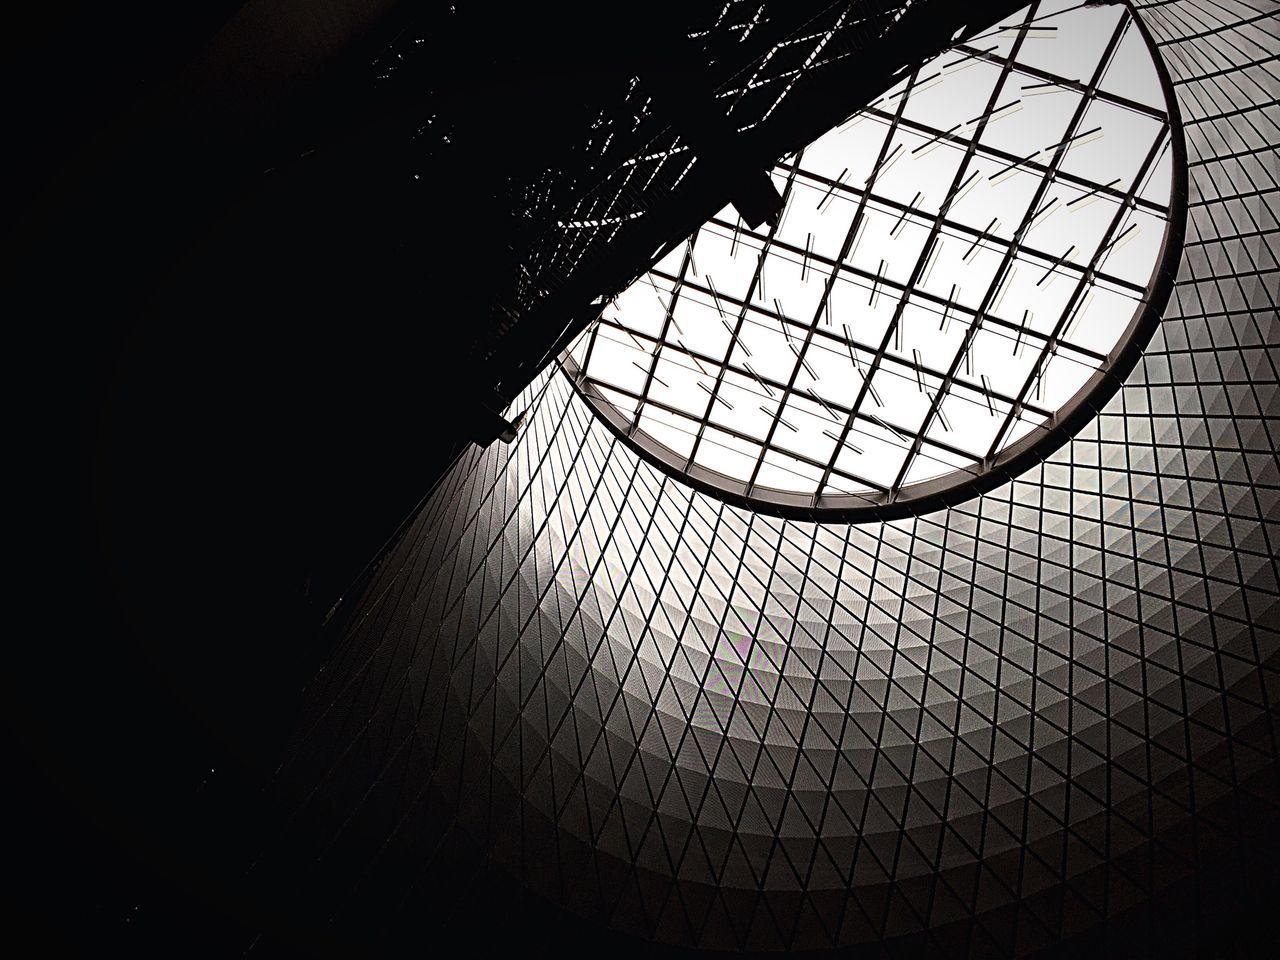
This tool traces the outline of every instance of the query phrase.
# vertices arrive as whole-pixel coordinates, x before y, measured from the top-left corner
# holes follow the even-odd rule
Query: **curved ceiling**
[[[1274,700],[1280,660],[1276,422],[1277,376],[1275,117],[1276,18],[1232,0],[1166,0],[1136,6],[1174,80],[1188,147],[1188,231],[1171,298],[1148,347],[1118,392],[1070,442],[1025,474],[959,506],[891,522],[819,523],[770,518],[690,489],[647,462],[599,421],[563,375],[548,372],[527,392],[528,420],[515,444],[468,452],[445,478],[353,605],[342,647],[312,690],[313,715],[280,779],[295,786],[299,819],[327,842],[312,853],[321,867],[344,838],[359,838],[361,885],[402,868],[447,869],[416,825],[426,816],[451,817],[526,885],[583,916],[650,940],[697,947],[795,949],[874,943],[889,951],[924,946],[944,954],[1020,954],[1101,923],[1253,840],[1257,817],[1275,809]],[[413,911],[403,896],[386,909]]]

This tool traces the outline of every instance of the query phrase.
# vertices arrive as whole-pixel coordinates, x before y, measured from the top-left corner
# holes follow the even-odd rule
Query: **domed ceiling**
[[[343,643],[312,689],[313,714],[281,774],[311,835],[331,838],[311,851],[319,870],[336,847],[361,850],[355,896],[412,859],[420,871],[445,870],[423,824],[435,816],[468,833],[501,869],[576,916],[649,941],[693,948],[791,950],[873,945],[892,954],[1019,955],[1099,925],[1250,842],[1259,813],[1275,809],[1278,628],[1276,405],[1276,17],[1230,0],[1169,0],[1129,7],[1034,4],[976,56],[964,84],[1013,77],[1024,109],[965,142],[941,103],[927,104],[928,64],[854,122],[876,134],[857,150],[836,138],[783,162],[791,215],[766,239],[716,219],[623,298],[581,345],[568,372],[549,368],[518,402],[529,412],[516,442],[464,454],[346,610]],[[882,394],[887,445],[918,376],[964,371],[960,341],[991,335],[1005,354],[953,379],[975,395],[986,448],[1078,393],[1078,378],[1043,384],[1039,408],[1024,393],[1051,344],[1111,359],[1157,267],[1171,187],[1185,177],[1186,234],[1168,299],[1121,386],[1046,458],[983,491],[888,521],[780,518],[698,485],[599,415],[605,402],[645,423],[699,400],[704,436],[749,433],[758,474],[809,418],[834,434],[815,462],[850,444],[870,408],[828,392],[825,373],[800,397],[802,361],[850,365],[832,380],[869,392],[880,374],[848,378],[861,362],[906,369],[901,401]],[[976,323],[988,278],[953,299],[952,329],[936,329],[948,290],[1000,258],[1027,265],[1025,296],[1061,296],[1096,282],[1098,318],[1067,334],[1061,308]],[[986,201],[952,228],[911,164],[980,162],[984,192],[998,189],[999,150],[1038,202]],[[1176,94],[1169,104],[1129,75],[1110,85],[1098,41],[1156,58]],[[826,285],[846,283],[859,312],[770,305],[807,267]],[[761,297],[726,273],[734,243],[750,251],[744,276],[771,243],[796,274]],[[959,263],[936,268],[934,288],[891,251],[935,230]],[[1082,129],[1119,122],[1129,169],[1095,169]],[[882,114],[907,116],[908,105],[934,112],[922,131],[900,123],[901,160],[868,185],[869,156],[894,151]],[[855,469],[772,475],[771,488],[812,495],[865,475]],[[898,344],[875,302],[877,289],[889,312],[910,292],[928,314]],[[589,344],[650,358],[626,390]],[[1031,238],[1049,196],[1072,210],[1070,231]],[[841,251],[861,205],[880,217],[851,258]],[[716,412],[718,388],[698,399],[697,377],[736,385],[728,420]],[[1186,165],[1173,163],[1163,110],[1180,113]],[[1057,80],[1014,73],[1018,43],[1047,51],[1032,66]],[[837,202],[843,211],[829,239],[804,219]],[[749,316],[761,323],[740,363],[727,348]],[[778,395],[767,417],[766,438],[747,423],[767,387]],[[415,900],[402,891],[385,909],[411,917]],[[1072,56],[1071,31],[1088,36],[1090,55]],[[1099,262],[1133,222],[1132,243]],[[686,289],[698,319],[670,305]],[[946,436],[925,424],[913,436],[929,444]],[[1120,116],[1117,96],[1144,106]]]

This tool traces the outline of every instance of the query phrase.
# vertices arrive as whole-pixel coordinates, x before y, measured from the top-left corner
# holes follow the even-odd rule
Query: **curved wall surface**
[[[366,872],[395,853],[425,816],[455,822],[524,884],[576,913],[649,940],[715,948],[806,949],[908,938],[953,952],[1022,954],[1126,911],[1214,862],[1230,862],[1278,808],[1274,699],[1280,694],[1280,509],[1277,272],[1277,7],[1216,0],[1137,4],[1175,83],[1188,152],[1188,218],[1184,253],[1163,322],[1123,388],[1071,442],[1013,482],[955,508],[892,523],[816,524],[758,516],[691,490],[640,460],[595,418],[560,372],[548,372],[513,408],[530,410],[517,442],[469,452],[455,465],[349,610],[340,650],[315,684],[313,716],[281,775],[325,849],[365,849]]]

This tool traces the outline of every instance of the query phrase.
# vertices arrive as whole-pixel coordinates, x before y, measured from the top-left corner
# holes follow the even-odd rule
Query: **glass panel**
[[[735,481],[808,496],[865,493],[882,498],[896,484],[946,477],[963,484],[1006,445],[1035,433],[1117,353],[1163,249],[1172,177],[1166,110],[1149,51],[1125,8],[1052,0],[995,24],[967,46],[948,51],[771,171],[774,183],[789,198],[777,227],[748,231],[730,205],[606,308],[601,322],[568,351],[605,397],[671,451],[674,470],[692,461]],[[1022,32],[1016,63],[1006,62]]]

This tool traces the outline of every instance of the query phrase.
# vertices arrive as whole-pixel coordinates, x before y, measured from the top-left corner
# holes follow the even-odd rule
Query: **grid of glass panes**
[[[569,351],[565,365],[581,383],[661,446],[669,466],[682,471],[695,463],[727,478],[748,495],[763,488],[816,496],[865,495],[894,498],[904,486],[953,474],[958,481],[980,473],[1000,451],[1045,424],[1106,364],[1145,298],[1163,248],[1172,176],[1168,112],[1151,53],[1124,6],[1088,7],[1060,0],[1038,4],[921,67],[882,97],[772,171],[786,206],[777,226],[749,231],[729,206],[616,299]]]

